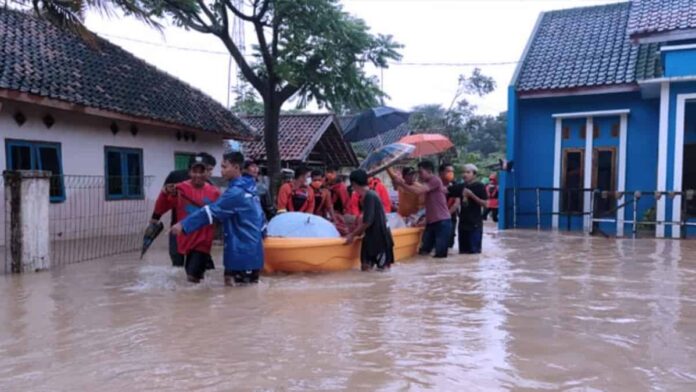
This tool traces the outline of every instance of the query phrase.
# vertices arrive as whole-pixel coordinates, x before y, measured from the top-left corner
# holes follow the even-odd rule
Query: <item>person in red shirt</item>
[[[483,214],[483,219],[487,220],[489,214],[490,214],[494,222],[498,222],[498,215],[499,203],[498,198],[499,192],[499,188],[496,174],[491,174],[489,177],[489,183],[486,187],[486,191],[488,198],[487,202],[487,206]]]
[[[314,214],[333,221],[334,219],[334,213],[331,193],[328,188],[324,186],[324,177],[322,172],[318,170],[314,170],[311,175],[312,177],[311,187],[315,197],[314,210]]]
[[[379,178],[375,177],[370,177],[368,181],[368,188],[376,193],[381,200],[384,210],[387,214],[392,212],[391,200],[387,189]],[[354,192],[351,197],[347,213],[351,215],[357,216],[361,215],[362,210],[361,203],[361,197],[358,192]]]
[[[326,172],[326,184],[331,193],[334,212],[340,215],[344,214],[350,202],[350,196],[345,182],[340,180],[338,174],[338,169],[335,167],[329,167]]]
[[[309,170],[304,167],[296,168],[293,181],[288,183],[283,184],[279,190],[277,202],[278,213],[287,212],[301,212],[313,214],[315,206],[315,195],[308,183]]]
[[[209,173],[203,160],[195,158],[190,165],[189,172],[190,180],[176,184],[176,194],[162,190],[155,204],[155,213],[161,216],[170,210],[174,210],[178,219],[182,220],[199,209],[216,201],[220,195],[219,190],[207,182],[209,178]],[[197,283],[204,278],[205,269],[214,268],[214,264],[210,255],[215,232],[213,224],[191,234],[177,236],[177,251],[185,257],[185,268],[189,282]]]

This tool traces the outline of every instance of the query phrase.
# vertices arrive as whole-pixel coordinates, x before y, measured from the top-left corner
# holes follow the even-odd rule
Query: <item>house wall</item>
[[[177,140],[176,131],[147,126],[138,126],[138,133],[134,137],[130,132],[130,123],[117,121],[120,131],[115,135],[110,130],[111,120],[92,116],[54,110],[48,110],[32,105],[1,102],[0,111],[0,172],[6,168],[6,157],[5,140],[12,139],[61,143],[63,174],[68,175],[105,176],[105,146],[136,148],[143,149],[143,167],[145,176],[152,176],[152,182],[145,185],[145,198],[151,202],[156,198],[165,178],[174,167],[174,152],[186,152],[193,153],[205,151],[216,157],[219,161],[223,151],[222,138],[208,133],[196,133],[196,142]],[[98,194],[100,200],[90,200],[90,202],[103,202],[109,209],[122,208],[129,201],[107,201]],[[77,198],[80,186],[84,187],[85,183],[80,183],[73,189],[66,183],[66,204],[73,197]],[[55,124],[49,129],[43,124],[42,117],[49,113],[55,118]],[[19,126],[12,117],[19,110],[26,116],[27,120],[23,125]],[[0,247],[4,242],[5,230],[0,230]],[[4,222],[3,212],[4,208],[0,208],[0,222]],[[0,200],[4,200],[4,190],[0,189]],[[146,224],[148,216],[142,216],[141,223]],[[215,172],[219,175],[219,164]]]
[[[508,147],[515,150],[508,156],[515,161],[515,171],[506,176],[506,188],[552,188],[554,184],[555,139],[556,123],[553,114],[629,109],[630,113],[627,117],[626,170],[626,191],[656,189],[658,132],[659,118],[659,99],[643,100],[638,92],[628,93],[533,99],[516,99],[517,118],[512,120],[514,125],[510,130],[513,141]],[[532,192],[518,192],[518,227],[536,227],[536,193]],[[542,215],[541,223],[543,228],[550,228],[552,223],[551,215],[553,199],[553,192],[542,192],[540,200]],[[579,137],[579,129],[585,121],[585,118],[563,120],[564,124],[575,125],[575,132],[569,140],[563,141],[561,147],[584,147],[584,143]],[[593,141],[593,146],[616,145],[618,140],[604,139],[610,130],[602,129],[602,137]],[[639,203],[637,213],[640,218],[655,202],[646,197]],[[598,117],[593,120],[604,129],[617,120],[615,118]],[[626,207],[625,212],[626,220],[632,217],[632,207]],[[606,231],[613,232],[616,228],[609,225],[603,225]],[[577,227],[580,223],[572,222],[572,226]],[[513,202],[507,201],[507,207],[511,206]],[[508,228],[513,222],[506,222]],[[631,230],[627,224],[624,230]]]
[[[696,46],[694,45],[684,46],[684,49],[676,50],[667,50],[662,53],[662,59],[664,66],[664,75],[667,77],[679,77],[696,75]]]
[[[689,105],[684,105],[680,114],[680,98],[688,97],[688,102],[696,101],[696,82],[680,82],[672,81],[669,86],[668,139],[666,152],[667,160],[667,190],[681,190],[682,185],[681,178],[679,173],[683,173],[683,152],[684,144],[688,144],[694,138],[693,133],[689,131],[689,127],[693,127],[689,120]],[[679,210],[681,205],[681,198],[678,196],[672,200],[665,200],[665,221],[676,221],[681,220],[681,214]],[[664,232],[665,237],[680,237],[679,227],[667,225]],[[687,235],[696,235],[696,228],[692,227],[687,229]],[[696,69],[692,69],[691,73],[696,75]]]

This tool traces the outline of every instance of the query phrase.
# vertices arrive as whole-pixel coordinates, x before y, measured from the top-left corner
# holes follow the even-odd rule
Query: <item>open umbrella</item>
[[[162,222],[158,222],[156,223],[150,223],[146,229],[143,240],[143,244],[141,252],[141,259],[157,237],[163,230],[164,226]]]
[[[415,158],[440,154],[450,149],[455,146],[446,136],[439,134],[417,134],[404,137],[399,142],[415,146],[415,151],[410,155]]]
[[[268,236],[275,237],[304,238],[339,238],[340,234],[334,225],[327,220],[319,216],[305,213],[295,212],[288,212],[276,216],[269,222],[267,230]]]
[[[373,108],[361,113],[350,120],[344,129],[344,140],[351,142],[356,142],[376,137],[391,130],[408,121],[411,113],[386,106],[381,106]]]
[[[401,160],[408,157],[415,149],[414,145],[399,143],[394,143],[383,147],[373,152],[364,160],[360,166],[360,168],[366,171],[369,175],[373,175],[387,168]]]

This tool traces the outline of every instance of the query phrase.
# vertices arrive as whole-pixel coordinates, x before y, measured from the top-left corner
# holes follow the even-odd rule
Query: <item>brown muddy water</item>
[[[423,259],[398,265],[389,273],[343,273],[265,277],[257,288],[224,288],[219,268],[200,287],[187,284],[182,271],[168,267],[165,251],[155,249],[143,263],[134,254],[68,266],[55,271],[30,275],[0,277],[0,391],[306,391],[313,390],[388,391],[411,390],[465,391],[531,390],[600,391],[696,391],[696,241],[618,240],[521,231],[486,234],[482,256],[452,257],[445,262]]]

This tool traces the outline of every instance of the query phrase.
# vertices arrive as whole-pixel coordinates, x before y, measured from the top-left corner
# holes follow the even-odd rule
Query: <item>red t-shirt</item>
[[[173,209],[176,210],[177,219],[182,220],[199,209],[214,202],[219,198],[220,194],[219,190],[215,187],[207,183],[201,188],[194,187],[190,180],[176,185],[177,195],[173,196],[163,192],[160,193],[155,205],[155,213],[161,215]],[[180,254],[187,255],[192,251],[196,251],[204,253],[210,253],[215,233],[213,225],[209,225],[204,228],[189,234],[182,234],[177,237],[177,250]]]
[[[391,201],[387,188],[383,184],[378,178],[371,178],[368,184],[369,188],[375,192],[379,197],[383,205],[385,213],[389,214],[392,210]],[[353,192],[347,211],[348,214],[356,216],[360,215],[362,211],[360,204],[360,197],[357,192]]]

